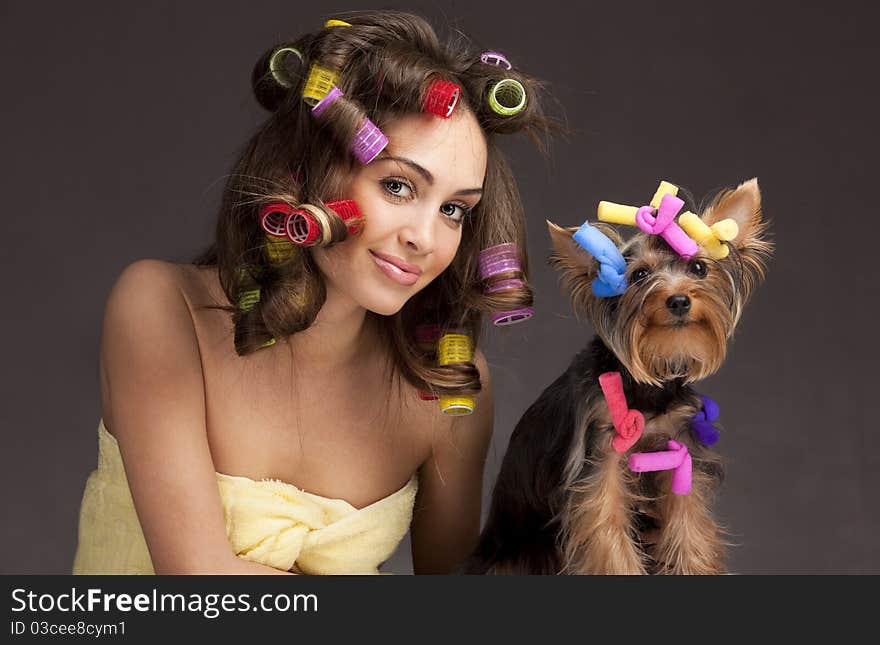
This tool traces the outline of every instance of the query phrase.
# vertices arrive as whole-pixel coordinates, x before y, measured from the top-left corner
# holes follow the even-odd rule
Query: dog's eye
[[[688,271],[693,275],[699,278],[703,278],[707,275],[708,269],[706,263],[700,260],[694,260],[689,263],[688,267]]]
[[[650,272],[647,268],[641,267],[634,271],[631,277],[632,282],[638,282],[642,280],[648,276]]]

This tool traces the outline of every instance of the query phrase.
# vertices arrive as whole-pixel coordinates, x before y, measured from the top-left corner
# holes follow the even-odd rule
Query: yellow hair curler
[[[721,242],[734,240],[739,232],[737,222],[732,219],[721,220],[710,227],[706,224],[695,214],[688,211],[679,216],[678,222],[682,229],[703,248],[714,259],[724,259],[729,253],[729,247]]]

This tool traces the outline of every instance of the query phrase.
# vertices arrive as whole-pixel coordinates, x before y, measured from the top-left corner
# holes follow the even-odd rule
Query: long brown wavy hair
[[[268,242],[258,217],[264,204],[279,201],[318,209],[330,224],[319,243],[325,247],[345,240],[348,234],[345,223],[325,202],[339,198],[343,182],[358,162],[348,152],[357,127],[366,116],[380,127],[403,115],[422,112],[425,88],[434,79],[448,80],[462,87],[459,108],[473,112],[485,135],[488,153],[483,198],[464,221],[460,247],[451,265],[393,316],[376,316],[396,373],[421,390],[448,396],[468,396],[480,391],[479,373],[473,362],[438,367],[435,350],[416,342],[416,327],[437,324],[441,330],[459,330],[470,335],[476,348],[484,312],[513,310],[532,305],[533,295],[526,279],[528,268],[523,207],[510,169],[494,142],[496,134],[526,132],[542,152],[557,123],[542,112],[543,84],[522,72],[484,63],[462,37],[444,46],[428,23],[416,15],[390,11],[338,14],[349,26],[330,26],[271,48],[259,58],[251,78],[256,99],[271,114],[246,145],[225,185],[214,242],[192,261],[196,266],[217,266],[222,289],[232,305],[206,305],[232,314],[236,352],[242,356],[310,327],[326,299],[325,282],[308,248],[289,245],[282,249]],[[477,269],[480,250],[506,242],[516,242],[523,271],[496,276],[492,280],[520,277],[523,287],[486,294]],[[316,63],[339,73],[337,84],[344,95],[328,105],[318,120],[301,96],[310,67]],[[515,79],[526,89],[526,108],[513,116],[501,116],[490,108],[487,98],[492,85],[505,78]],[[284,56],[285,48],[294,48],[297,54]],[[259,300],[246,296],[259,290]]]

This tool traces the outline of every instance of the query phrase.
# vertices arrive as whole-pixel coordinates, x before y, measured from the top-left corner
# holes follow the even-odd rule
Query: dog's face
[[[625,243],[610,225],[596,224],[618,247],[626,262],[628,287],[622,295],[614,297],[596,297],[590,285],[600,269],[597,260],[575,243],[572,236],[578,227],[565,229],[548,222],[554,250],[549,262],[560,272],[563,286],[570,294],[575,313],[587,315],[596,332],[638,382],[655,385],[677,378],[692,382],[714,373],[724,361],[728,340],[734,332],[743,308],[756,286],[763,280],[772,245],[765,237],[766,223],[761,214],[761,200],[757,180],[753,179],[735,189],[721,192],[699,217],[708,225],[730,218],[738,224],[737,238],[727,243],[731,252],[723,259],[715,260],[702,250],[688,261],[682,258],[660,237],[639,232]]]

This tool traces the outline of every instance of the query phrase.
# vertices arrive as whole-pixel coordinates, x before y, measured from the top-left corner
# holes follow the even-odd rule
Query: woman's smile
[[[371,250],[370,254],[374,262],[382,271],[387,276],[396,283],[406,286],[412,286],[417,282],[421,273],[421,269],[412,265],[407,264],[398,258],[384,254],[380,254]]]

